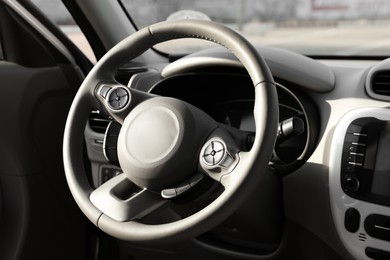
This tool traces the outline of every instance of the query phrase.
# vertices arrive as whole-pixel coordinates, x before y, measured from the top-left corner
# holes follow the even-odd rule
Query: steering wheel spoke
[[[163,206],[167,201],[162,198],[157,194],[145,189],[140,189],[134,184],[129,181],[124,174],[121,174],[111,179],[93,191],[90,195],[90,200],[94,206],[106,215],[117,221],[123,222],[132,220],[141,219],[145,216]]]
[[[131,110],[140,103],[154,96],[154,95],[144,92],[128,88],[128,87],[120,84],[106,83],[100,83],[96,88],[95,95],[105,109],[115,120],[121,124],[123,124],[124,120]]]

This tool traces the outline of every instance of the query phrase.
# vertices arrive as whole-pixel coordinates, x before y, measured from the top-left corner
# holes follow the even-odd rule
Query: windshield
[[[141,28],[160,21],[191,18],[202,19],[207,19],[224,24],[240,32],[254,44],[278,47],[294,51],[302,54],[314,56],[387,56],[390,52],[390,0],[385,0],[122,0],[126,10],[137,27]],[[181,40],[177,42],[173,41],[157,46],[159,50],[170,54],[187,53],[197,49],[203,48],[209,45],[198,40]]]

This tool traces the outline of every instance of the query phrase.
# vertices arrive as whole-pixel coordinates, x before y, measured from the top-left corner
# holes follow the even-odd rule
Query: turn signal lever
[[[296,135],[299,134],[304,131],[304,122],[301,118],[297,117],[294,117],[287,119],[279,123],[278,128],[277,138],[278,142],[280,142],[288,138]]]
[[[277,142],[280,143],[285,141],[286,140],[303,132],[305,128],[304,122],[301,118],[297,117],[291,117],[279,123],[278,127],[277,138]],[[254,133],[246,133],[246,147],[252,147],[254,141],[255,135]]]

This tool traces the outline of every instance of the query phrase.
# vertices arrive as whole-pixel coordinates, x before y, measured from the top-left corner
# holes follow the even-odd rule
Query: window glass
[[[87,40],[82,32],[74,20],[71,15],[63,4],[61,0],[31,0],[51,21],[56,24],[81,51],[94,63],[96,63],[96,59],[94,54]]]
[[[390,25],[390,1],[385,0],[254,0],[120,0],[128,13],[138,28],[142,28],[156,22],[192,18],[202,18],[200,14],[204,14],[211,20],[224,24],[240,32],[254,44],[278,47],[287,49],[308,55],[357,56],[388,56],[390,52],[390,41],[388,36]],[[168,53],[179,52],[186,49],[196,48],[200,43],[190,41],[178,43],[174,41],[170,43],[165,43],[160,50]]]

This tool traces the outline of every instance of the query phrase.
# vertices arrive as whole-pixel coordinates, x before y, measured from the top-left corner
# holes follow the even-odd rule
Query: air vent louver
[[[97,110],[98,111],[92,111],[89,117],[89,124],[92,130],[99,133],[103,133],[104,134],[106,130],[108,125],[112,120],[106,116],[101,113],[101,112]]]
[[[390,96],[390,71],[382,71],[375,74],[372,79],[372,90],[375,94],[387,96]]]

